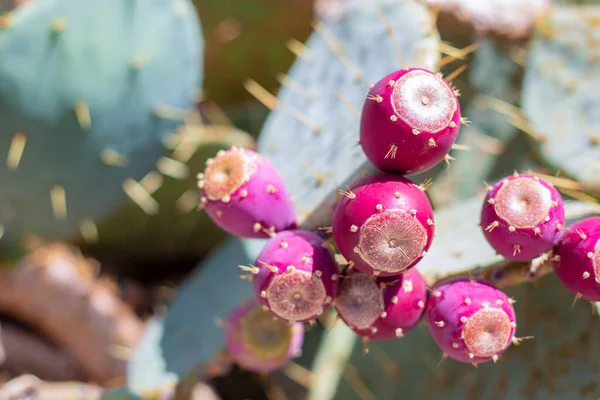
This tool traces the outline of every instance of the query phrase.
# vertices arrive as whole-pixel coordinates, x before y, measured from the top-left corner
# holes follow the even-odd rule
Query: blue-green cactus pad
[[[13,12],[6,27],[0,30],[0,183],[0,222],[5,230],[3,239],[4,245],[16,243],[25,233],[55,238],[73,234],[83,220],[103,216],[127,199],[121,184],[127,178],[139,179],[151,170],[163,151],[162,140],[181,122],[158,116],[155,111],[162,106],[185,110],[194,106],[196,94],[201,83],[203,44],[197,13],[188,0],[78,0],[45,0],[28,3]],[[10,169],[4,161],[8,155],[13,136],[18,132],[24,134],[26,141],[17,169]],[[57,218],[53,212],[50,191],[56,185],[63,186],[66,200],[66,219]],[[104,164],[100,155],[107,149],[126,157],[126,165],[117,166]],[[87,105],[92,125],[86,127],[85,108],[80,107],[79,120],[75,108],[81,101]]]

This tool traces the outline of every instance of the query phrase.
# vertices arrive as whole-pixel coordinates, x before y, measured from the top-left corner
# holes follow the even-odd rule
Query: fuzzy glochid
[[[433,72],[423,68],[413,68],[404,70],[399,70],[385,76],[372,87],[363,106],[360,125],[360,144],[366,156],[373,165],[382,171],[404,175],[410,175],[427,171],[442,161],[449,152],[456,139],[459,132],[461,121],[460,105],[457,97],[458,93],[442,78]]]

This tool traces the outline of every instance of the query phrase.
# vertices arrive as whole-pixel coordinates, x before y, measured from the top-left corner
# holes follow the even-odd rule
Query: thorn
[[[584,273],[583,271],[582,278],[583,280],[584,278],[584,280],[589,278],[590,277],[590,273],[586,271]]]
[[[451,146],[452,151],[453,150],[464,151],[468,151],[472,149],[470,146],[462,144],[458,144],[456,143]],[[455,127],[455,125],[454,122],[451,122],[450,125],[454,124],[454,126],[450,126],[452,127]]]
[[[392,144],[385,157],[383,158],[385,159],[392,158],[390,159],[395,159],[398,148],[395,144]]]
[[[260,260],[257,261],[262,264],[266,267],[273,273],[278,273],[279,271],[279,270],[276,266],[272,265],[269,264]]]
[[[365,97],[369,100],[371,100],[381,103],[383,100],[382,96],[378,95],[374,96],[370,94],[369,94]]]
[[[572,303],[571,308],[573,308],[577,301],[583,297],[583,294],[578,292],[577,292],[574,298]]]
[[[380,6],[377,6],[376,8],[379,17],[383,24],[385,28],[387,33],[391,40],[394,48],[397,54],[402,69],[406,69],[411,68],[407,60],[402,52],[401,48],[398,42],[395,38],[394,33],[392,26]]]
[[[368,336],[364,336],[362,337],[363,347],[363,356],[367,355],[369,352],[368,345],[369,341],[369,337]]]
[[[243,271],[252,273],[253,275],[257,275],[260,271],[261,270],[257,267],[253,265],[248,266],[240,265],[238,267],[243,270]]]
[[[431,178],[427,178],[419,185],[419,189],[423,191],[425,191],[429,189],[433,182]]]
[[[162,174],[178,180],[186,179],[189,175],[189,167],[185,164],[179,161],[163,156],[157,161],[156,166],[157,170]]]
[[[535,337],[533,336],[525,336],[527,337],[523,337],[517,338],[519,337],[513,337],[512,342],[512,344],[516,346],[520,345],[523,340],[533,339]]]
[[[430,138],[428,142],[428,145],[431,147],[437,147],[437,144],[433,138]]]
[[[159,207],[158,202],[152,197],[140,183],[131,178],[127,178],[122,182],[122,187],[124,191],[130,199],[140,207],[146,214],[150,215],[157,214]]]
[[[465,117],[461,117],[460,120],[461,124],[468,126],[470,123],[470,121]]]
[[[332,33],[328,31],[324,23],[319,21],[312,24],[315,31],[319,33],[329,47],[336,56],[341,63],[348,69],[349,69],[354,76],[355,80],[362,81],[364,77],[363,73],[343,54],[342,47],[341,43],[336,39]]]
[[[100,154],[100,158],[103,163],[110,166],[123,167],[127,166],[128,162],[128,157],[125,155],[120,153],[112,149],[108,148],[103,150]]]
[[[439,368],[442,364],[448,357],[447,353],[443,352],[441,356],[440,360],[437,365],[437,368]]]
[[[306,99],[308,101],[313,101],[313,95],[307,91],[304,87],[288,75],[284,73],[279,73],[276,78],[282,85],[287,87],[291,90],[296,92]]]
[[[246,90],[267,108],[272,111],[276,110],[279,104],[279,100],[272,94],[257,82],[251,79],[249,79],[244,82],[244,86]]]
[[[451,82],[453,80],[466,70],[468,66],[467,64],[463,64],[454,71],[448,75],[445,79],[447,82]]]
[[[296,39],[291,38],[287,41],[286,46],[296,57],[301,58],[307,61],[312,61],[314,57],[312,55],[309,49],[301,42]]]
[[[67,208],[65,190],[63,186],[59,185],[54,185],[50,190],[50,196],[51,204],[53,212],[55,218],[64,220],[67,216]]]
[[[91,129],[91,120],[90,111],[88,107],[87,103],[81,100],[76,103],[74,108],[77,120],[82,130],[87,131]]]
[[[9,149],[6,163],[8,168],[12,170],[16,170],[20,162],[26,142],[27,138],[23,132],[17,132],[12,137]]]
[[[488,225],[485,229],[486,231],[491,232],[500,225],[498,221],[494,221]]]
[[[348,186],[346,186],[347,190],[339,190],[339,193],[345,196],[350,199],[352,199],[356,198],[356,194],[352,192]]]
[[[453,161],[457,159],[455,158],[454,158],[448,154],[447,153],[444,157],[444,159],[445,163],[449,166],[451,165],[450,162],[451,161]]]
[[[190,189],[185,192],[176,200],[175,205],[177,210],[182,214],[188,213],[197,208],[199,204],[199,200],[197,194],[195,190]]]
[[[514,256],[519,253],[521,252],[521,246],[517,244],[516,243],[513,247],[513,256]]]
[[[91,244],[97,243],[98,239],[98,230],[96,224],[91,220],[84,220],[80,225],[80,230],[82,237],[86,243]]]

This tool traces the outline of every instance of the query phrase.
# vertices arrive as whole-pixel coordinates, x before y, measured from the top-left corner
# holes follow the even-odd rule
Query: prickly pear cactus
[[[350,178],[360,176],[362,171],[371,168],[360,147],[356,145],[358,140],[359,114],[370,86],[383,76],[406,65],[434,69],[438,60],[439,37],[432,18],[425,8],[412,0],[348,0],[341,3],[343,13],[334,16],[324,12],[324,17],[315,23],[315,30],[304,46],[298,46],[298,58],[288,73],[288,84],[282,88],[277,99],[270,99],[268,104],[275,110],[268,118],[259,138],[259,151],[272,161],[281,172],[295,200],[300,222],[315,226],[316,221],[327,220],[335,197],[330,196]],[[250,89],[258,93],[258,88],[251,84]],[[387,27],[392,28],[392,35],[388,33]],[[326,206],[318,207],[326,201]]]
[[[600,82],[599,67],[596,62],[595,39],[599,29],[596,22],[600,15],[600,7],[594,6],[555,6],[550,13],[538,23],[527,62],[522,93],[523,110],[532,127],[543,139],[539,145],[539,151],[549,166],[577,180],[587,189],[596,193],[600,192],[600,179],[598,174],[600,150],[599,146],[600,136],[597,127],[600,122],[600,115],[596,95]]]
[[[0,183],[3,189],[0,199],[0,219],[4,246],[18,246],[25,235],[37,235],[48,238],[71,236],[87,221],[104,216],[126,200],[128,196],[136,198],[146,213],[157,213],[156,207],[138,181],[153,168],[163,152],[163,141],[180,123],[180,116],[195,105],[195,95],[201,83],[203,46],[199,21],[189,0],[157,2],[108,0],[103,2],[58,0],[30,2],[3,16],[0,29],[0,146],[7,159],[0,170]],[[103,19],[109,19],[113,22],[108,26]]]
[[[600,388],[591,384],[594,359],[599,353],[600,347],[585,337],[594,329],[598,329],[598,319],[589,310],[589,303],[577,305],[572,309],[573,296],[559,286],[555,276],[539,278],[552,268],[547,264],[509,263],[495,253],[477,225],[479,215],[473,211],[481,207],[482,197],[475,197],[459,205],[440,210],[436,214],[437,235],[428,254],[415,268],[420,271],[431,286],[438,280],[453,276],[479,276],[502,288],[521,282],[530,280],[536,283],[518,285],[508,288],[507,293],[517,301],[514,306],[519,320],[516,337],[535,336],[520,348],[511,348],[501,356],[498,364],[482,364],[477,369],[451,360],[442,361],[442,352],[434,343],[424,325],[399,340],[369,343],[369,354],[365,357],[363,345],[349,328],[336,326],[325,335],[313,365],[315,383],[310,392],[309,399],[394,399],[400,396],[408,398],[447,399],[482,398],[494,393],[503,398],[521,398],[533,394],[553,399],[572,398],[596,398],[600,393]],[[600,212],[600,206],[573,201],[566,206],[569,223]],[[555,379],[559,374],[554,365],[570,365],[573,372],[560,375],[560,382]],[[576,366],[584,369],[586,374],[575,374]],[[410,371],[410,384],[402,377]],[[331,362],[331,357],[348,362]],[[540,379],[544,386],[536,385],[536,379]],[[538,268],[532,273],[532,264]]]
[[[80,243],[87,250],[97,255],[108,254],[120,254],[125,258],[140,261],[152,261],[156,259],[191,258],[203,255],[225,238],[225,233],[215,225],[205,213],[198,207],[200,199],[197,193],[195,173],[203,169],[206,161],[220,150],[224,150],[234,145],[245,148],[254,149],[255,140],[247,133],[230,126],[216,125],[184,124],[177,129],[178,142],[170,155],[158,163],[159,169],[154,169],[141,179],[141,183],[152,196],[160,209],[160,213],[148,215],[134,202],[130,201],[104,221],[97,225],[97,232],[81,238]]]
[[[513,43],[501,43],[488,38],[482,38],[475,42],[477,46],[473,59],[469,64],[469,84],[475,92],[464,112],[470,123],[462,127],[459,138],[461,144],[469,146],[470,150],[460,152],[449,168],[445,169],[436,180],[430,191],[436,205],[447,205],[457,200],[467,199],[483,190],[482,182],[493,178],[497,179],[512,172],[512,168],[520,163],[519,157],[523,154],[512,149],[510,153],[505,152],[518,131],[502,111],[515,109],[519,94],[518,87],[522,70],[511,57],[511,53],[515,48]],[[519,139],[518,143],[527,151],[527,141]],[[497,167],[499,165],[506,166],[499,171]],[[478,169],[473,169],[472,165],[477,165]]]

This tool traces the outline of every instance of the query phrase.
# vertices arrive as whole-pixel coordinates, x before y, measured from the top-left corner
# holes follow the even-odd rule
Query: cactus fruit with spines
[[[407,175],[425,172],[441,162],[448,154],[458,135],[461,122],[460,105],[457,98],[458,92],[434,72],[420,67],[395,71],[380,79],[369,91],[362,110],[360,125],[360,145],[369,161],[382,171]]]
[[[295,47],[299,57],[289,75],[296,85],[284,87],[276,98],[249,80],[247,88],[273,110],[259,143],[259,152],[272,162],[295,198],[299,229],[314,231],[318,227],[337,248],[339,263],[355,270],[367,287],[376,289],[382,280],[386,288],[395,288],[412,273],[419,273],[432,293],[423,300],[423,307],[439,313],[433,322],[436,329],[449,328],[440,344],[424,333],[428,326],[407,328],[401,339],[395,334],[387,340],[372,340],[370,356],[365,357],[359,342],[360,357],[351,359],[353,369],[332,362],[320,364],[312,374],[314,386],[309,389],[309,400],[352,399],[356,397],[346,379],[353,380],[353,376],[366,376],[359,389],[367,397],[385,400],[399,397],[445,399],[491,396],[500,391],[504,397],[515,398],[527,393],[552,398],[553,389],[562,395],[581,397],[597,390],[584,388],[588,379],[593,381],[594,361],[600,354],[596,346],[588,340],[577,340],[594,325],[588,310],[564,300],[569,293],[555,294],[558,281],[552,277],[553,247],[559,236],[544,238],[544,229],[539,227],[546,245],[536,248],[537,258],[521,261],[499,255],[486,239],[480,218],[486,194],[482,193],[444,209],[434,208],[424,191],[428,184],[419,187],[417,176],[410,180],[396,173],[389,182],[403,181],[425,200],[427,212],[414,207],[408,208],[408,216],[416,218],[421,214],[432,220],[430,233],[426,218],[423,227],[428,240],[426,254],[405,263],[406,254],[398,250],[399,255],[383,263],[394,270],[376,277],[372,267],[360,268],[356,254],[369,255],[358,243],[344,244],[373,216],[388,215],[395,200],[413,201],[411,196],[396,190],[374,190],[361,218],[353,223],[354,211],[348,212],[347,204],[360,204],[360,179],[369,180],[376,176],[360,146],[353,147],[359,137],[360,107],[368,100],[369,84],[380,80],[392,71],[423,67],[435,75],[437,66],[414,62],[413,50],[420,39],[398,40],[395,33],[410,28],[422,33],[430,28],[413,23],[421,6],[411,0],[370,2],[347,0],[345,12],[314,24],[316,31],[304,47]],[[341,288],[333,302],[345,329],[326,330],[343,336],[327,342],[352,343],[347,334],[355,339],[384,332],[378,325],[375,332],[364,322],[367,332],[357,332],[348,327],[350,318],[343,318],[344,282],[346,273],[340,279]],[[406,250],[410,247],[389,236],[385,225],[373,220],[372,233],[366,237],[385,245],[371,248],[376,255],[389,247]],[[579,218],[600,212],[599,206],[588,201],[572,201],[564,205],[565,228]],[[551,378],[557,372],[553,357],[569,365],[569,371],[583,365],[585,378],[569,372],[569,378],[579,384],[577,389]],[[440,367],[441,381],[431,371],[444,351],[459,362]],[[410,368],[415,382],[390,378],[395,363],[399,369]],[[348,345],[332,354],[327,346],[320,350],[318,358],[344,359],[343,351],[353,351]],[[523,341],[514,335],[518,318],[520,333],[537,336],[519,349],[509,345]],[[561,190],[565,189],[565,181],[549,173],[547,181]],[[462,58],[461,51],[446,48],[441,51],[456,55],[444,65]],[[400,58],[390,61],[398,49],[410,60],[405,66]],[[477,370],[469,364],[501,361]],[[543,354],[546,349],[552,356],[529,357],[527,351]],[[514,310],[510,301],[512,297],[525,302]],[[513,120],[518,129],[529,129],[521,120]],[[222,265],[208,267],[216,277]],[[537,281],[537,288],[515,284]],[[534,219],[537,209],[530,209],[526,219]],[[397,228],[399,234],[407,234],[410,226]],[[527,171],[530,166],[519,164],[514,169]],[[554,351],[563,346],[576,353]],[[340,231],[338,218],[348,226]],[[434,213],[437,237],[433,238]],[[448,285],[467,286],[453,290]],[[330,310],[325,310],[322,320],[326,320]],[[517,212],[522,209],[517,195]],[[254,274],[245,277],[254,281]],[[439,295],[447,290],[450,296]],[[560,328],[565,335],[556,335]]]
[[[216,224],[226,231],[236,236],[248,238],[264,238],[272,236],[276,233],[286,229],[292,229],[297,226],[295,212],[287,186],[277,171],[268,160],[261,155],[251,150],[234,147],[225,151],[221,151],[213,158],[207,159],[205,171],[198,175],[198,183],[201,193],[201,204]]]
[[[441,284],[435,287],[432,292],[427,307],[427,321],[429,329],[438,346],[449,356],[457,360],[474,364],[491,361],[496,362],[501,354],[510,346],[515,335],[516,327],[516,318],[511,299],[502,291],[486,283],[463,278],[458,280]]]
[[[333,214],[332,230],[337,246],[350,265],[367,274],[384,277],[397,275],[413,267],[424,257],[432,242],[434,234],[434,219],[432,207],[422,187],[407,179],[393,174],[380,173],[365,177],[343,192]]]
[[[154,201],[146,196],[138,181],[153,168],[165,152],[163,141],[181,123],[179,115],[195,107],[197,91],[202,82],[202,64],[203,44],[199,21],[191,2],[184,0],[157,2],[108,0],[100,2],[86,0],[75,3],[64,0],[32,2],[17,8],[4,18],[0,30],[0,144],[7,161],[0,170],[0,179],[3,189],[0,195],[0,222],[3,234],[1,246],[5,248],[20,247],[25,236],[36,235],[48,240],[73,237],[83,224],[105,217],[132,196],[138,199],[145,212],[157,213]],[[100,15],[113,21],[108,26]]]
[[[341,278],[340,291],[334,302],[335,311],[343,321],[366,342],[370,340],[387,340],[402,337],[416,327],[424,313],[427,300],[427,288],[424,279],[416,269],[412,269],[403,274],[393,277],[373,279],[371,276],[347,267]]]
[[[313,320],[321,315],[331,304],[338,292],[339,282],[337,278],[338,268],[333,252],[325,246],[324,240],[314,232],[299,230],[289,230],[278,233],[266,243],[253,266],[244,268],[249,270],[254,274],[253,283],[256,296],[265,308],[278,318],[290,322],[305,322]]]
[[[226,343],[230,354],[239,366],[252,371],[263,373],[268,373],[283,366],[290,360],[300,355],[304,337],[304,330],[301,323],[290,324],[277,319],[273,319],[272,315],[264,310],[258,301],[251,299],[239,305],[228,318],[225,327]]]
[[[578,221],[567,228],[562,234],[554,250],[553,263],[555,273],[565,287],[574,293],[577,299],[583,298],[587,301],[600,302],[600,217],[596,216]]]
[[[531,174],[515,174],[499,180],[488,192],[485,198],[481,213],[481,226],[488,241],[495,250],[504,257],[513,261],[526,262],[538,257],[551,250],[554,246],[565,223],[565,217],[563,201],[562,197],[556,188],[543,179]]]

